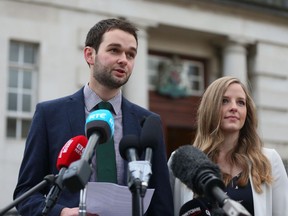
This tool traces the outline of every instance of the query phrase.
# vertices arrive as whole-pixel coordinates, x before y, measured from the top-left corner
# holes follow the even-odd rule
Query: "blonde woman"
[[[201,150],[215,163],[220,167],[228,196],[232,199],[238,201],[249,211],[251,215],[260,216],[282,216],[287,214],[288,210],[288,178],[282,161],[278,153],[273,149],[264,148],[261,140],[257,132],[257,116],[254,103],[246,86],[237,79],[233,77],[222,77],[211,83],[203,95],[198,111],[198,123],[196,137],[193,145]],[[177,179],[173,175],[170,169],[170,181],[172,185],[174,199],[175,215],[178,215],[179,210],[184,203],[192,199],[196,195]],[[171,164],[172,157],[170,157],[168,164]]]

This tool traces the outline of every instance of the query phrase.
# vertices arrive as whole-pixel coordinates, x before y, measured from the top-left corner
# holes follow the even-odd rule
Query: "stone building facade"
[[[288,160],[288,11],[288,1],[274,1],[192,0],[63,0],[0,0],[0,74],[0,95],[2,99],[0,106],[0,169],[1,173],[0,184],[0,209],[12,201],[12,195],[24,149],[25,139],[36,103],[67,95],[77,90],[88,81],[88,67],[84,60],[82,51],[86,34],[90,28],[101,19],[119,17],[132,21],[139,27],[139,47],[136,64],[131,79],[123,89],[123,93],[132,101],[159,113],[162,117],[167,147],[167,156],[177,147],[191,141],[195,128],[195,113],[200,98],[206,86],[217,78],[226,75],[236,76],[249,85],[258,110],[259,124],[259,131],[265,145],[278,151],[284,161]],[[175,108],[171,107],[173,103],[181,104]],[[165,77],[172,81],[168,86]]]

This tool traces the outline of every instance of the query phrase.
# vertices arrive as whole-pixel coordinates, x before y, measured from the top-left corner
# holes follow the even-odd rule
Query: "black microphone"
[[[128,186],[130,190],[135,187],[136,183],[137,185],[142,183],[141,181],[143,173],[143,167],[146,165],[142,163],[144,162],[138,160],[141,151],[138,137],[135,135],[127,135],[123,137],[122,138],[119,144],[119,150],[121,157],[125,160],[129,162],[128,165]]]
[[[149,115],[145,120],[143,124],[143,126],[140,137],[140,141],[141,147],[144,151],[145,148],[145,161],[148,162],[149,166],[148,171],[144,176],[143,174],[142,184],[144,188],[143,187],[144,192],[145,190],[148,186],[149,181],[152,174],[152,163],[153,151],[157,148],[159,141],[159,134],[163,133],[162,132],[162,129],[160,119],[154,115]]]
[[[159,134],[163,133],[162,132],[162,129],[160,119],[153,115],[151,115],[147,117],[143,124],[143,127],[141,132],[140,141],[141,147],[144,151],[145,148],[145,160],[152,164],[153,149],[154,150],[157,148],[159,140]]]
[[[223,210],[218,205],[218,203],[213,202],[213,203],[208,200],[207,198],[203,197],[196,197],[198,198],[193,198],[193,199],[187,202],[183,205],[181,207],[179,212],[179,216],[227,216]]]
[[[72,192],[76,192],[84,189],[90,177],[92,172],[90,164],[94,153],[98,144],[102,144],[106,142],[111,139],[114,133],[114,120],[111,112],[105,109],[100,109],[90,113],[86,120],[85,131],[86,129],[86,135],[88,138],[88,142],[86,147],[82,155],[81,154],[81,159],[76,161],[72,163],[66,171],[63,176],[63,182],[66,187]]]
[[[187,202],[181,207],[179,212],[179,216],[211,216],[212,214],[212,212],[210,212],[209,208],[205,202],[207,200],[203,200],[205,199],[198,197],[200,198],[194,198],[191,200]]]
[[[219,167],[210,160],[203,152],[196,148],[190,145],[187,145],[179,147],[172,156],[171,167],[173,174],[178,178],[189,188],[194,192],[199,195],[204,195],[213,201],[217,201],[224,211],[228,216],[251,216],[249,212],[239,203],[229,198],[227,194],[222,190],[226,188],[221,178],[221,173]]]
[[[141,152],[140,148],[139,141],[138,137],[135,135],[127,135],[123,137],[122,138],[119,144],[119,150],[121,157],[125,160],[129,162],[133,161],[137,161],[139,158],[140,152]]]
[[[121,140],[119,144],[119,150],[121,157],[125,160],[129,162],[128,165],[128,186],[132,194],[132,215],[143,215],[143,200],[141,199],[143,194],[141,188],[142,181],[141,181],[143,173],[143,167],[145,167],[144,161],[139,161],[138,158],[139,158],[140,146],[138,137],[135,135],[125,135]]]

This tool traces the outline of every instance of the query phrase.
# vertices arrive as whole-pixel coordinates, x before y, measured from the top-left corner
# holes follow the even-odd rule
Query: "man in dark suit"
[[[73,95],[37,104],[36,109],[26,144],[23,160],[20,169],[18,181],[14,194],[14,199],[18,197],[25,192],[43,180],[46,175],[51,174],[57,174],[56,164],[58,155],[64,144],[71,138],[78,135],[85,135],[85,120],[89,114],[100,101],[107,101],[111,103],[113,108],[112,112],[115,122],[115,130],[114,139],[116,155],[117,173],[117,183],[121,185],[127,185],[127,163],[121,157],[118,149],[119,143],[122,137],[129,134],[133,134],[139,137],[142,129],[141,124],[146,116],[155,115],[158,119],[160,116],[132,103],[123,97],[121,88],[128,80],[132,72],[138,47],[137,28],[127,21],[116,19],[107,19],[99,22],[91,28],[87,35],[84,50],[84,57],[90,69],[90,78],[87,84]],[[163,134],[159,134],[160,139],[157,148],[153,151],[152,168],[152,175],[148,186],[155,189],[150,205],[146,213],[147,216],[166,216],[173,215],[173,200],[169,182],[168,170],[166,163],[165,145],[163,139]],[[65,187],[56,204],[50,212],[50,215],[57,215],[66,216],[79,215],[79,193],[70,193]],[[33,194],[18,205],[17,209],[22,216],[40,215],[45,205],[45,196],[49,191],[49,186],[46,189]],[[92,176],[91,179],[97,179],[97,177]],[[108,202],[107,209],[111,205]]]

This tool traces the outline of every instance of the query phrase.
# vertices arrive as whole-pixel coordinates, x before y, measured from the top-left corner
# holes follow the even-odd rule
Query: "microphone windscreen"
[[[114,119],[111,112],[107,110],[101,109],[92,112],[87,116],[85,127],[86,135],[88,138],[94,133],[98,133],[99,137],[99,142],[100,144],[105,143],[114,135]]]
[[[119,144],[119,151],[121,156],[124,160],[128,161],[127,154],[127,150],[131,149],[135,149],[139,156],[139,147],[140,149],[139,141],[138,137],[135,135],[125,135],[127,136],[123,136]]]
[[[202,200],[199,196],[199,198],[195,198],[187,202],[181,207],[179,212],[179,216],[210,216],[212,215],[209,209],[211,209],[207,206],[209,206],[203,198]]]
[[[79,160],[86,146],[88,141],[86,137],[82,135],[79,135],[68,140],[64,145],[59,153],[56,166],[58,170],[59,170],[64,167],[68,167],[71,163],[77,160]]]
[[[154,115],[151,115],[147,117],[143,125],[143,126],[140,137],[140,142],[142,149],[151,148],[154,150],[155,150],[158,144],[159,140],[159,134],[163,133],[162,132],[162,129],[160,119]]]
[[[185,145],[180,147],[176,150],[172,156],[171,167],[173,174],[189,188],[198,194],[201,194],[201,190],[198,186],[197,177],[201,171],[210,171],[214,173],[216,177],[221,178],[221,173],[219,167],[215,164],[200,150],[191,145]]]

